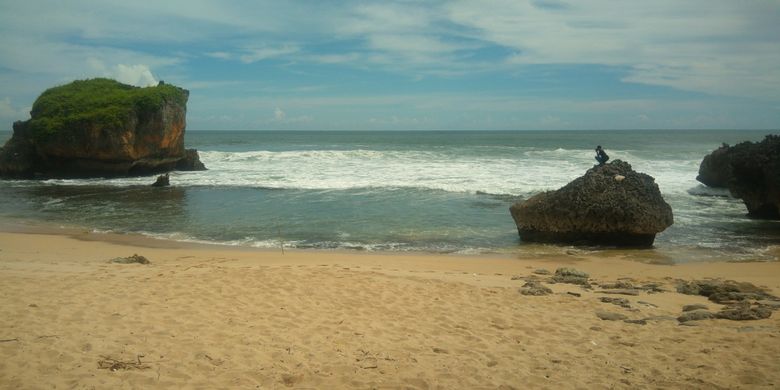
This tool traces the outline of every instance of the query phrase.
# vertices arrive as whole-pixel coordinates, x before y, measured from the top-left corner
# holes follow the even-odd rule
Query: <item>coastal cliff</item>
[[[13,136],[0,151],[0,177],[90,177],[140,175],[179,169],[195,169],[198,165],[186,161],[197,160],[197,152],[184,150],[184,136],[186,124],[186,105],[189,94],[187,90],[163,83],[153,87],[141,88],[123,84],[113,80],[99,78],[79,81],[48,89],[37,98],[31,110],[31,119],[13,123]]]

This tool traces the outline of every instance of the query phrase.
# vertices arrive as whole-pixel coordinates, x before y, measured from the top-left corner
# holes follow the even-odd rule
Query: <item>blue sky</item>
[[[44,89],[76,79],[108,76],[134,85],[149,85],[161,80],[189,89],[188,129],[317,130],[368,130],[687,129],[717,128],[777,129],[780,125],[780,2],[719,0],[589,1],[534,0],[530,1],[228,1],[23,1],[0,0],[0,129],[9,129],[13,120],[26,119],[32,102]]]

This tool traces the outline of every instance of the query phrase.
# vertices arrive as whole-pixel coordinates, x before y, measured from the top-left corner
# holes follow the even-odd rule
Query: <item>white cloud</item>
[[[299,51],[299,47],[292,45],[282,45],[284,46],[252,48],[245,49],[245,53],[240,56],[240,60],[244,63],[250,63],[278,57],[281,57],[295,53]]]
[[[286,114],[283,110],[278,107],[276,107],[274,111],[274,119],[277,121],[284,121],[286,116]]]
[[[0,130],[10,129],[13,122],[19,120],[24,120],[29,119],[30,115],[29,114],[30,108],[21,108],[13,104],[9,97],[6,97],[0,100]]]
[[[114,77],[118,81],[127,84],[144,87],[157,85],[158,83],[148,66],[140,64],[134,65],[117,64]]]
[[[450,20],[467,28],[473,38],[515,50],[516,54],[508,59],[507,64],[518,66],[529,64],[591,64],[626,67],[630,71],[624,82],[669,86],[678,89],[718,94],[772,98],[780,97],[780,42],[775,39],[780,30],[777,20],[764,15],[778,15],[777,3],[691,0],[684,2],[665,0],[646,2],[629,2],[595,1],[574,3],[570,6],[536,7],[532,3],[504,0],[487,7],[478,2],[460,1],[447,5]]]
[[[205,53],[206,56],[214,58],[226,60],[232,58],[232,56],[230,53],[223,51],[218,51],[214,52],[211,52]]]

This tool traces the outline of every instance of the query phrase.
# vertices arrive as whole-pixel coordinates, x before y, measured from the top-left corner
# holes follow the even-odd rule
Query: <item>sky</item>
[[[13,121],[27,119],[34,99],[47,88],[79,79],[107,77],[138,86],[154,85],[161,80],[190,90],[187,130],[507,130],[672,129],[780,129],[780,0],[735,0],[571,1],[556,0],[436,1],[316,1],[102,0],[34,1],[0,0],[0,130],[9,130]]]

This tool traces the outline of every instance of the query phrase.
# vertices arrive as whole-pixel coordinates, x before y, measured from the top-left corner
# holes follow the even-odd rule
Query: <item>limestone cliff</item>
[[[184,136],[186,124],[186,107],[189,91],[164,83],[154,87],[138,88],[107,79],[78,80],[46,91],[33,103],[30,120],[14,122],[13,135],[0,152],[0,177],[74,177],[138,175],[173,170],[187,157],[184,147]]]

